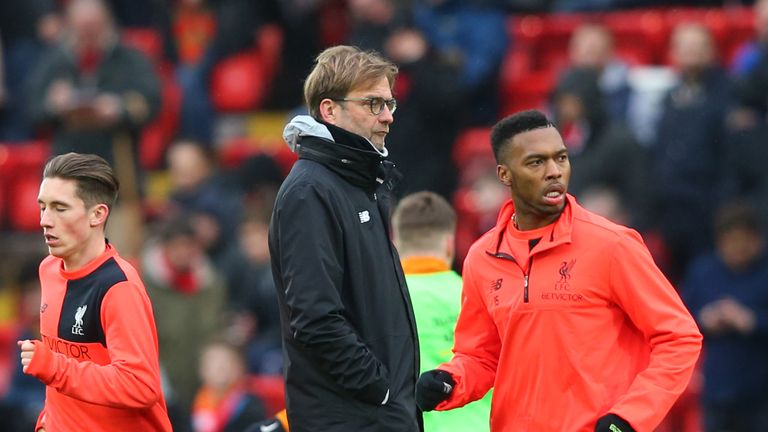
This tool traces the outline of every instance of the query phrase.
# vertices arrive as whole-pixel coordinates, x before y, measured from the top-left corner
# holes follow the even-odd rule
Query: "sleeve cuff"
[[[380,405],[385,405],[389,398],[389,389],[384,380],[380,380],[363,388],[357,395],[358,398],[363,401],[371,404]]]
[[[32,342],[35,346],[35,351],[26,373],[39,379],[47,384],[50,380],[52,375],[49,371],[52,363],[54,354],[45,344],[38,340],[33,340]]]

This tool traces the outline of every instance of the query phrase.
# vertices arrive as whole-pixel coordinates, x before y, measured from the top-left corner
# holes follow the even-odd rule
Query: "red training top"
[[[108,244],[104,253],[80,269],[70,272],[64,270],[62,259],[50,256],[40,264],[41,298],[41,341],[35,341],[35,354],[26,372],[46,383],[46,401],[36,426],[53,432],[86,431],[172,431],[160,382],[157,337],[152,307],[144,286],[135,269],[118,255],[115,249]]]

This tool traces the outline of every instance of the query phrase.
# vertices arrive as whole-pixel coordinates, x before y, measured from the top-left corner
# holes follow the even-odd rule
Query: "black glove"
[[[275,418],[270,419],[266,420],[253,424],[246,429],[246,432],[286,432],[279,420]]]
[[[609,413],[599,419],[595,427],[595,432],[636,432],[630,425],[629,423],[617,415]]]
[[[416,403],[422,411],[433,411],[437,405],[448,399],[456,382],[448,372],[438,369],[434,369],[423,373],[417,381],[415,393]]]

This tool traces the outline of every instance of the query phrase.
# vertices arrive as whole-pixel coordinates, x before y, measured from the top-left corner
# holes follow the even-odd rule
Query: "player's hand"
[[[454,378],[447,372],[439,369],[435,369],[423,373],[418,380],[416,387],[415,395],[417,404],[422,411],[433,411],[437,405],[449,398],[455,384]]]
[[[617,415],[609,413],[599,419],[595,427],[595,432],[636,432],[629,424],[629,423]]]
[[[20,355],[23,372],[26,373],[28,367],[31,362],[34,355],[35,349],[35,345],[29,340],[25,340],[21,341],[17,341],[17,345],[20,347],[21,351]]]

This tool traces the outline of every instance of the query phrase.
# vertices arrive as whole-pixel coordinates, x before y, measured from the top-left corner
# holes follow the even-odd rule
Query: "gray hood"
[[[313,136],[335,143],[335,141],[330,131],[326,125],[319,122],[309,115],[297,115],[285,127],[283,133],[284,140],[292,152],[296,152],[296,147],[301,138],[305,136]],[[368,140],[364,138],[371,146],[371,148],[384,157],[388,156],[388,151],[385,146],[384,150],[379,150]]]

